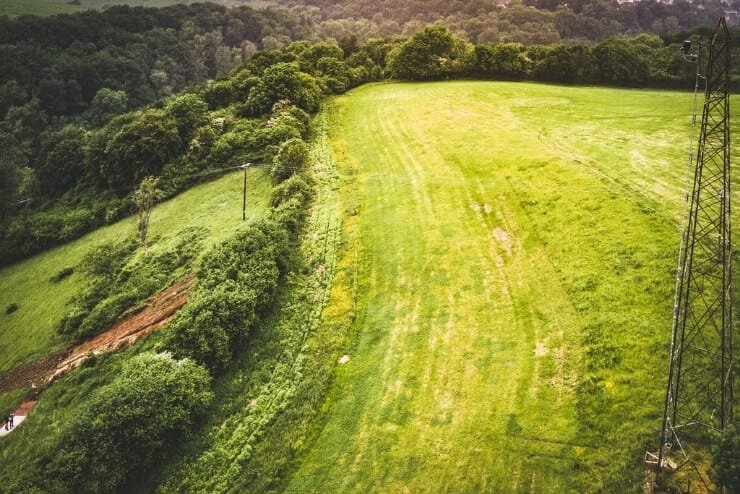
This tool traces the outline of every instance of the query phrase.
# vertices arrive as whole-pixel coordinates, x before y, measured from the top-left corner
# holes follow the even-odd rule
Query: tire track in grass
[[[317,444],[292,479],[289,492],[319,491],[384,492],[495,491],[563,491],[572,485],[562,469],[569,467],[570,409],[555,411],[552,402],[567,403],[571,395],[566,382],[548,384],[548,365],[560,344],[558,327],[548,327],[548,321],[574,326],[568,314],[558,321],[557,312],[568,305],[554,271],[540,269],[546,262],[540,247],[526,238],[520,213],[501,203],[513,193],[499,174],[502,165],[481,151],[484,162],[468,163],[443,144],[446,139],[424,127],[423,111],[432,111],[441,120],[450,106],[426,108],[411,101],[399,108],[386,98],[381,105],[352,101],[343,117],[345,125],[361,114],[363,130],[343,128],[350,152],[362,163],[358,178],[363,205],[363,248],[367,256],[367,267],[359,301],[362,312],[356,323],[358,338],[350,372],[338,380],[331,403],[332,413]],[[465,114],[473,121],[482,117],[489,133],[517,126],[495,97]],[[413,97],[426,102],[453,101],[451,85],[424,85]],[[470,136],[459,126],[440,130],[452,141],[469,142]],[[510,234],[509,245],[493,234],[495,227]],[[552,351],[538,357],[535,353],[539,340]],[[566,438],[566,443],[537,442],[537,438]],[[477,179],[487,165],[486,181],[484,185]],[[557,433],[547,430],[548,421],[558,427]],[[539,300],[553,298],[538,308]],[[532,138],[527,132],[519,140]]]

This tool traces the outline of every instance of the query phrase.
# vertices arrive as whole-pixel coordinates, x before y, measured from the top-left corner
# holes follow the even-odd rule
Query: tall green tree
[[[134,202],[138,211],[137,232],[139,240],[145,252],[147,248],[147,241],[149,230],[149,222],[152,210],[157,201],[161,199],[163,195],[158,186],[159,179],[150,176],[143,179],[134,193]]]
[[[75,125],[69,125],[49,136],[44,147],[44,154],[37,169],[37,179],[40,190],[45,194],[52,197],[60,195],[71,188],[80,180],[87,170],[86,155],[88,136],[85,130]]]
[[[104,134],[109,135],[110,139],[105,143],[104,157],[100,163],[102,175],[111,187],[129,186],[146,176],[159,174],[164,164],[179,153],[182,143],[179,135],[178,122],[174,117],[159,109],[150,109],[126,116],[123,120],[114,119],[105,130]]]
[[[466,44],[443,27],[435,25],[427,27],[410,38],[392,51],[389,55],[388,70],[393,77],[409,80],[427,80],[444,78],[454,73],[458,73],[464,70],[465,57],[467,49]]]
[[[265,69],[257,85],[251,88],[247,101],[247,106],[253,114],[259,115],[269,112],[274,104],[281,100],[286,100],[304,110],[311,112],[318,110],[321,94],[320,89],[313,76],[300,71],[293,63],[279,62]]]

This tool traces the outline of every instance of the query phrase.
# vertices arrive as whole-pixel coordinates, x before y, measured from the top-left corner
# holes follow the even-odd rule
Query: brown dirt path
[[[17,367],[8,372],[0,373],[0,393],[5,393],[22,387],[43,388],[65,373],[77,367],[90,355],[106,353],[124,348],[165,325],[170,319],[187,301],[189,293],[197,281],[194,276],[189,276],[166,290],[147,299],[142,303],[143,309],[134,314],[125,314],[109,329],[95,337],[76,346],[62,350],[44,357],[39,360]]]

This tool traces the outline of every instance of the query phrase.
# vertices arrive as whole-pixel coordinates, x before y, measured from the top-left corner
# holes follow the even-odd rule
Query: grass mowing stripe
[[[449,83],[368,85],[339,98],[333,139],[358,169],[352,175],[356,190],[345,189],[345,197],[359,194],[363,260],[358,283],[358,311],[351,362],[341,369],[325,407],[329,412],[321,433],[289,480],[288,492],[350,491],[565,492],[640,490],[639,457],[658,424],[670,324],[670,309],[686,153],[687,113],[680,110],[681,101],[690,109],[690,93],[561,87],[548,85],[459,81]]]

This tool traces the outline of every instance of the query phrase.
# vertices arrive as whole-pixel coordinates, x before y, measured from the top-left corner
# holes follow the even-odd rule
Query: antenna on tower
[[[730,61],[730,39],[725,20],[721,17],[712,37],[706,71],[706,88],[687,224],[683,232],[678,266],[668,377],[659,447],[656,453],[647,452],[645,461],[659,473],[689,469],[688,477],[708,490],[710,482],[697,467],[698,454],[706,450],[711,430],[722,431],[731,423],[733,416],[733,340],[730,199],[729,71]],[[698,63],[698,55],[691,53],[691,42],[685,41],[682,49],[685,60]]]

